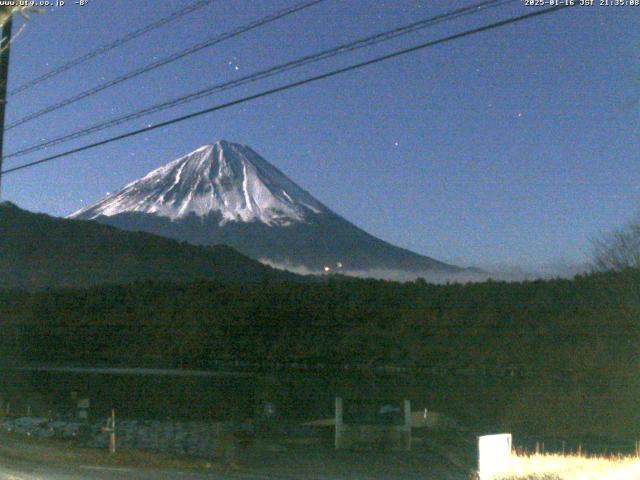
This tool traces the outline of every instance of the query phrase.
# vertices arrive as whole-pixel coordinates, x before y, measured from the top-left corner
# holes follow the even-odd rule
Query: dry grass
[[[640,479],[640,458],[628,456],[597,457],[572,455],[548,454],[514,454],[511,459],[509,471],[498,478],[502,480],[631,480]]]

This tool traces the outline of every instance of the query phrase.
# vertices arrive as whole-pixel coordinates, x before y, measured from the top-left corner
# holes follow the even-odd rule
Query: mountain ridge
[[[102,284],[121,284],[147,280],[164,281],[175,283],[186,283],[199,280],[212,280],[222,282],[302,281],[302,277],[266,266],[225,245],[199,246],[173,240],[144,232],[129,232],[99,223],[56,218],[48,215],[28,212],[8,202],[0,203],[0,288],[13,288],[31,290],[54,287],[84,287]]]
[[[127,230],[144,231],[200,245],[227,244],[254,259],[268,263],[303,267],[316,272],[335,270],[343,272],[382,269],[412,272],[436,272],[459,273],[466,270],[390,244],[368,233],[332,211],[249,147],[221,140],[214,144],[202,146],[130,183],[119,191],[72,214],[68,218],[96,221]]]

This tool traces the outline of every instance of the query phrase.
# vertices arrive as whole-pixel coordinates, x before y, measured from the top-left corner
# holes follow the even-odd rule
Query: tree
[[[9,6],[0,6],[0,27],[5,24],[12,15],[19,7]]]
[[[630,268],[640,268],[640,213],[635,218],[624,226],[601,238],[593,241],[593,267],[597,270],[603,271],[608,270],[622,270]]]
[[[6,24],[13,15],[20,14],[25,20],[29,20],[32,13],[43,13],[43,10],[35,7],[27,6],[0,6],[0,29]],[[7,48],[9,44],[15,40],[23,32],[26,27],[26,23],[24,23],[15,34],[12,35],[11,38],[2,38],[0,45],[0,52]]]
[[[11,16],[17,13],[24,17],[25,19],[29,19],[29,13],[42,13],[43,10],[35,7],[27,6],[0,6],[0,26],[4,25],[8,20]]]

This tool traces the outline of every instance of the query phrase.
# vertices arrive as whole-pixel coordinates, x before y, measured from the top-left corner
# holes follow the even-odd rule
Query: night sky
[[[640,204],[640,7],[594,7],[573,8],[431,48],[354,72],[238,106],[5,177],[2,196],[26,209],[62,216],[91,203],[161,165],[219,138],[249,145],[331,209],[376,236],[400,246],[458,265],[535,267],[585,262],[592,238],[629,220]],[[195,54],[7,132],[5,154],[75,129],[341,43],[476,2],[396,0],[327,0],[319,5]],[[201,40],[294,4],[293,0],[219,0],[211,5],[20,94],[8,98],[7,123]],[[189,2],[177,0],[90,0],[83,8],[70,1],[32,17],[12,48],[9,89],[164,16]],[[468,18],[455,20],[388,43],[204,99],[36,154],[5,161],[5,168],[324,71],[531,10],[519,2]],[[17,20],[14,32],[25,22]]]

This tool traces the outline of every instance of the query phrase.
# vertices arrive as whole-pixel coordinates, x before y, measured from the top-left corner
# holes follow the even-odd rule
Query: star
[[[241,68],[239,66],[237,63],[237,57],[232,57],[232,60],[229,60],[227,63],[229,67],[233,67],[234,70],[237,71]]]

